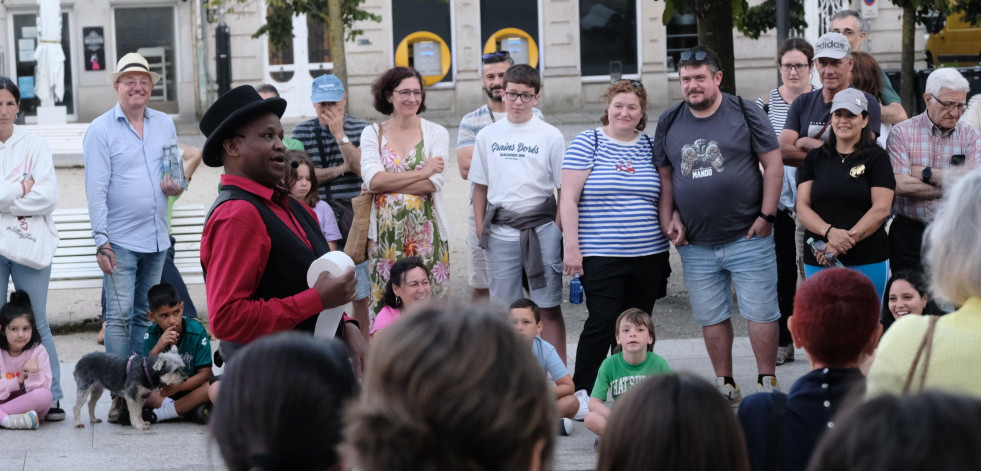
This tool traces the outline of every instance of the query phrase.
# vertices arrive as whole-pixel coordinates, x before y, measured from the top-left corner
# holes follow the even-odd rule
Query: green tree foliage
[[[330,17],[329,12],[328,0],[266,0],[267,9],[267,21],[253,35],[253,39],[268,33],[271,46],[276,47],[288,47],[293,39],[292,16],[304,14],[326,25],[331,29],[335,27]],[[341,25],[346,33],[346,40],[352,40],[362,34],[363,30],[353,28],[354,22],[368,20],[378,22],[382,21],[380,16],[360,9],[365,0],[341,0]],[[254,0],[236,0],[242,3]]]

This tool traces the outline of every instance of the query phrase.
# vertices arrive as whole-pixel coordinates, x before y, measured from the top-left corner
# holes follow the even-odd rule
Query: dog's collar
[[[148,383],[152,385],[153,383],[149,373],[146,358],[142,358],[142,365],[145,376],[148,381]],[[130,356],[127,362],[127,373],[130,368],[133,359],[138,357],[135,354]]]

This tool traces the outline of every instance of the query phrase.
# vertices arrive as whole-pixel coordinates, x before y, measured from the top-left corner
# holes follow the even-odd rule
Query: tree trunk
[[[347,88],[348,83],[344,37],[345,30],[342,18],[341,0],[328,0],[328,11],[329,19],[328,23],[330,46],[330,50],[333,67],[332,74],[338,77]]]
[[[900,96],[905,109],[908,116],[914,116],[916,107],[915,86],[915,78],[914,62],[915,56],[914,47],[916,30],[915,29],[916,10],[913,6],[911,1],[907,0],[903,6],[902,48],[901,67],[901,79]]]
[[[722,91],[731,94],[736,94],[734,70],[733,29],[733,21],[731,0],[703,0],[695,3],[695,13],[698,19],[697,28],[699,45],[710,48],[719,56],[723,73],[722,82],[720,87]]]

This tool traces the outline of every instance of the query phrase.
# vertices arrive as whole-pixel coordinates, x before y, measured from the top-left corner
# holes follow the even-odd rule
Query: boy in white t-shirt
[[[541,79],[538,71],[526,64],[519,64],[508,69],[504,77],[504,94],[507,117],[484,128],[477,134],[469,177],[473,184],[473,204],[477,235],[481,247],[485,249],[491,298],[509,303],[523,297],[522,276],[527,275],[530,298],[541,307],[543,326],[542,338],[554,345],[562,360],[566,361],[566,345],[565,326],[561,311],[562,293],[562,241],[556,195],[561,183],[561,165],[565,147],[562,134],[557,128],[533,117],[533,108],[538,104]]]

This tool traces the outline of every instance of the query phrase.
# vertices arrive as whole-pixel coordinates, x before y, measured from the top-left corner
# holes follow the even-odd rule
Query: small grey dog
[[[184,369],[184,363],[174,346],[170,350],[155,357],[142,357],[135,355],[128,358],[113,354],[101,352],[94,352],[84,355],[77,363],[74,372],[78,395],[74,410],[76,428],[85,428],[81,421],[81,408],[88,397],[90,423],[100,423],[103,421],[95,417],[95,406],[105,389],[125,399],[133,428],[140,430],[148,430],[150,425],[142,419],[142,410],[144,402],[153,390],[165,385],[179,384],[187,378]]]

